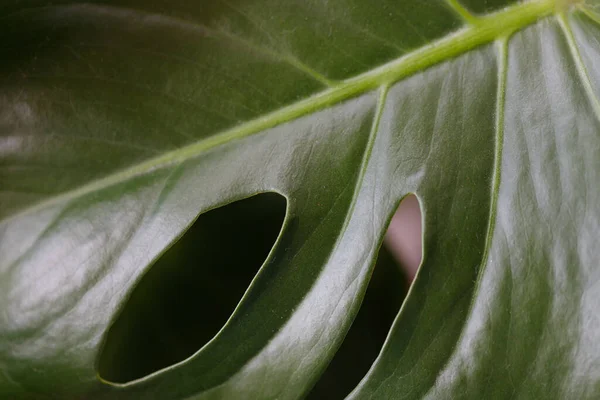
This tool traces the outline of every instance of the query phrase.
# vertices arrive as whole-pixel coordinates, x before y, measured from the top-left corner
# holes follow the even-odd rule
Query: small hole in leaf
[[[388,228],[384,242],[379,251],[373,273],[360,309],[342,344],[326,370],[308,396],[308,400],[329,399],[343,399],[355,388],[368,371],[379,354],[393,322],[399,310],[421,260],[421,212],[417,198],[413,195],[409,195],[400,204]]]
[[[385,244],[394,257],[400,264],[409,283],[411,283],[415,276],[422,259],[422,239],[421,212],[419,203],[417,197],[413,195],[409,195],[403,199],[398,208],[391,221],[385,236]]]
[[[286,210],[286,201],[283,196],[273,193],[263,193],[207,212],[199,216],[197,220],[180,239],[162,255],[137,284],[122,311],[108,332],[99,360],[99,374],[102,379],[115,383],[125,383],[142,377],[184,360],[194,354],[216,334],[226,322],[269,253],[281,229]]]

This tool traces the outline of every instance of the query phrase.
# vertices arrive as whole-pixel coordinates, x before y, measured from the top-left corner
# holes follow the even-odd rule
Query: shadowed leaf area
[[[329,399],[343,399],[349,394],[365,375],[379,354],[383,344],[406,296],[416,269],[420,260],[421,229],[413,221],[420,219],[421,213],[415,196],[410,196],[402,201],[388,229],[388,234],[392,229],[404,236],[400,239],[391,238],[380,247],[369,283],[359,311],[341,346],[326,370],[308,396],[308,400]],[[415,265],[409,265],[412,261]]]
[[[382,246],[379,252],[375,268],[359,312],[354,321],[340,348],[325,372],[310,393],[307,399],[311,400],[328,399],[342,399],[351,392],[364,376],[369,369],[379,353],[393,321],[399,310],[407,291],[407,280],[398,264],[386,247]]]
[[[109,332],[99,363],[99,374],[105,380],[122,383],[137,379],[186,359],[198,350],[214,336],[227,320],[270,251],[281,228],[285,214],[286,202],[282,196],[274,193],[264,193],[217,208],[201,215],[183,236],[158,259],[135,287],[129,299]]]

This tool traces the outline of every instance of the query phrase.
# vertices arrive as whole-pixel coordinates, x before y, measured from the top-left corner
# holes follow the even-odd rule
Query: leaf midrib
[[[434,65],[463,54],[477,47],[501,38],[506,38],[515,32],[551,14],[563,12],[565,0],[533,0],[529,2],[511,6],[501,11],[477,18],[477,23],[466,26],[454,33],[450,34],[406,55],[352,78],[339,82],[334,86],[314,95],[229,129],[119,171],[33,205],[5,218],[1,221],[8,220],[75,198],[106,188],[144,174],[189,160],[211,149],[238,139],[243,138],[323,109],[366,92],[391,85],[400,80]]]

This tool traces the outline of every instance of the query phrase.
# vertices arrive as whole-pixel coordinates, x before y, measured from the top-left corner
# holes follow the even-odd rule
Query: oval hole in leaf
[[[286,199],[277,193],[262,193],[201,214],[188,231],[162,255],[137,284],[122,311],[108,332],[98,363],[98,373],[103,380],[115,383],[126,383],[143,377],[184,360],[194,354],[216,334],[226,322],[269,253],[281,229],[286,211]]]
[[[355,388],[368,371],[379,354],[393,322],[399,310],[421,260],[422,251],[421,238],[421,212],[418,200],[414,195],[409,195],[400,204],[387,230],[384,243],[379,250],[375,267],[360,309],[342,344],[326,370],[308,396],[308,400],[329,399],[343,399]]]

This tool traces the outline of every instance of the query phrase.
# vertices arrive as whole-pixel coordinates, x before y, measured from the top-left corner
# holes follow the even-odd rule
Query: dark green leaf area
[[[399,57],[459,28],[462,23],[441,0],[419,2],[378,1],[378,8],[362,0],[325,1],[290,1],[283,4],[280,0],[192,1],[137,0],[92,2],[28,0],[1,4],[0,67],[0,129],[4,132],[18,132],[18,144],[2,150],[0,161],[28,166],[2,171],[4,193],[0,194],[0,218],[168,151],[177,149],[280,109],[323,90],[327,87]]]
[[[374,270],[361,307],[350,329],[337,353],[307,398],[308,400],[329,399],[343,399],[349,394],[365,375],[377,357],[393,322],[407,293],[407,280],[400,267],[388,249],[383,245],[379,252]]]
[[[497,11],[501,9],[511,5],[517,2],[517,0],[460,0],[461,5],[462,4],[471,11],[475,13],[487,13]]]
[[[282,225],[286,207],[286,199],[276,193],[265,193],[244,200],[238,201],[202,214],[183,236],[159,258],[134,288],[129,299],[108,334],[99,362],[99,373],[102,378],[112,382],[123,383],[137,379],[182,361],[192,355],[213,337],[226,322],[273,246]]]

